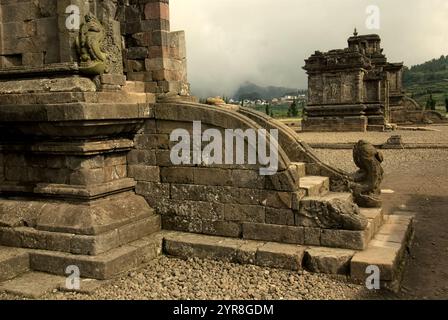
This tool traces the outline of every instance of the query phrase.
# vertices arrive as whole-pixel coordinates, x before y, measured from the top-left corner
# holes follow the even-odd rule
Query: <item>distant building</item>
[[[308,105],[305,109],[306,116],[302,124],[304,131],[352,131],[383,130],[386,124],[391,121],[391,109],[402,106],[404,96],[402,84],[403,63],[389,63],[381,47],[381,38],[377,35],[358,35],[355,29],[355,34],[348,39],[348,48],[340,50],[334,50],[324,53],[317,51],[307,60],[304,68],[309,76],[308,87]]]

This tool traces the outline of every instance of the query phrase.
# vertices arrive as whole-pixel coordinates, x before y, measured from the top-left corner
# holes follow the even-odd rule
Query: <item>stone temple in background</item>
[[[302,123],[302,131],[383,131],[388,123],[413,123],[425,121],[438,122],[442,121],[443,117],[435,111],[427,111],[415,101],[404,94],[402,82],[404,67],[403,63],[390,63],[383,53],[380,36],[374,34],[368,35],[358,35],[355,29],[355,34],[348,39],[348,48],[338,50],[334,50],[324,53],[317,51],[306,61],[305,69],[309,77],[309,100],[306,109],[306,117]]]

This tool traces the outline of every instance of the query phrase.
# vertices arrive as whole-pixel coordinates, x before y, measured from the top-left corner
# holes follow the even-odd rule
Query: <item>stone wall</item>
[[[174,165],[170,159],[171,149],[178,142],[170,142],[170,134],[176,129],[184,129],[192,134],[192,121],[201,121],[203,131],[212,128],[222,132],[226,129],[237,128],[244,130],[251,128],[259,129],[266,118],[259,114],[246,110],[236,111],[189,103],[173,103],[156,104],[153,119],[147,120],[144,129],[135,137],[135,149],[128,154],[128,175],[137,181],[136,192],[144,197],[152,208],[161,215],[163,229],[219,236],[299,244],[336,246],[329,241],[321,243],[321,232],[327,232],[317,220],[309,218],[307,208],[302,200],[311,193],[317,197],[308,201],[314,216],[320,206],[326,207],[318,197],[331,190],[343,192],[347,190],[347,176],[320,163],[309,150],[301,147],[287,127],[269,119],[263,127],[267,129],[280,129],[279,172],[272,176],[261,176],[259,170],[262,164],[252,165]],[[330,179],[323,177],[323,183],[314,187],[311,191],[300,185],[300,179],[310,174],[331,176]],[[348,233],[348,237],[363,238],[364,231],[340,231]],[[351,195],[347,192],[342,198],[350,203]],[[355,239],[353,246],[360,248],[364,245]],[[246,142],[246,150],[252,147]],[[345,229],[341,226],[334,228]]]
[[[129,0],[129,6],[125,7],[120,17],[122,24],[122,33],[125,38],[126,50],[125,55],[125,70],[128,80],[145,82],[146,91],[156,93],[174,92],[183,95],[189,95],[189,86],[187,80],[185,33],[181,31],[177,32],[170,32],[169,13],[169,4],[168,0],[155,1],[156,0]]]
[[[31,191],[35,188],[34,183],[41,183],[78,186],[83,186],[107,183],[127,178],[126,153],[121,154],[97,155],[88,157],[72,156],[42,155],[7,152],[3,154],[4,186],[1,188],[3,192],[12,191],[18,188],[25,188]],[[11,190],[7,190],[6,185],[10,186]]]
[[[62,62],[65,60],[61,54],[58,30],[58,24],[59,20],[58,15],[60,11],[59,1],[55,0],[51,0],[43,2],[29,1],[2,0],[0,3],[0,12],[1,16],[0,31],[1,36],[0,45],[0,68],[20,66],[32,66]]]
[[[123,76],[123,72],[127,76],[127,80],[141,82],[145,92],[162,94],[169,92],[182,95],[189,95],[189,85],[187,79],[187,69],[185,35],[182,31],[170,32],[169,17],[169,0],[156,1],[152,0],[132,0],[127,3],[115,0],[90,1],[76,0],[11,1],[2,0],[0,4],[0,13],[2,17],[0,25],[0,69],[17,68],[28,68],[28,72],[38,68],[51,72],[55,70],[55,64],[72,74],[77,72],[76,64],[79,60],[76,43],[79,33],[77,29],[70,30],[66,28],[66,21],[70,14],[67,9],[72,4],[80,9],[80,24],[84,23],[84,16],[91,11],[100,21],[105,29],[106,37],[102,49],[107,55],[107,71],[98,81],[102,91],[118,91],[122,89],[126,80]]]
[[[151,206],[162,216],[163,227],[166,229],[232,237],[242,237],[244,223],[248,227],[267,221],[294,227],[293,198],[297,195],[298,189],[293,174],[299,169],[281,159],[280,174],[274,179],[259,174],[259,165],[192,165],[174,166],[170,159],[170,148],[175,144],[169,141],[169,136],[174,129],[184,129],[192,133],[192,121],[202,121],[202,129],[214,128],[222,131],[226,128],[248,128],[254,125],[244,120],[235,119],[224,112],[214,111],[205,106],[197,107],[170,105],[157,105],[154,120],[148,120],[143,131],[136,138],[136,150],[131,151],[128,157],[129,175],[138,181],[136,189],[137,193],[143,195]],[[269,195],[266,189],[277,190]],[[285,179],[279,182],[275,179]],[[246,144],[246,151],[250,147]]]

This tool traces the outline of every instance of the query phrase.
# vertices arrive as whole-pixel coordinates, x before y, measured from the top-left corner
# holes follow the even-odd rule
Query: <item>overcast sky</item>
[[[448,0],[254,0],[170,0],[171,30],[186,30],[189,80],[194,94],[201,96],[226,94],[231,95],[243,81],[250,81],[263,85],[276,85],[297,88],[307,88],[306,74],[301,68],[304,64],[304,60],[317,50],[324,51],[346,47],[346,41],[356,25],[360,34],[377,33],[382,37],[384,52],[388,57],[390,62],[403,62],[407,65],[414,65],[448,53]],[[380,9],[380,30],[367,30],[366,23],[367,15],[366,10],[369,5],[377,5]]]

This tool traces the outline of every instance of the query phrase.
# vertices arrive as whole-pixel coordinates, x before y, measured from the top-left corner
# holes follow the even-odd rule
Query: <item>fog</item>
[[[194,94],[199,96],[230,95],[246,80],[262,85],[274,85],[301,88],[307,88],[307,76],[302,68],[305,59],[317,50],[324,51],[346,47],[348,38],[356,26],[360,34],[378,33],[382,38],[382,46],[390,62],[403,62],[409,66],[448,54],[448,0],[380,0],[376,1],[356,0],[170,0],[171,30],[185,30],[187,38],[188,66],[189,79]],[[370,15],[365,12],[368,5],[377,5],[380,10],[380,30],[369,30],[366,25],[366,20]]]

